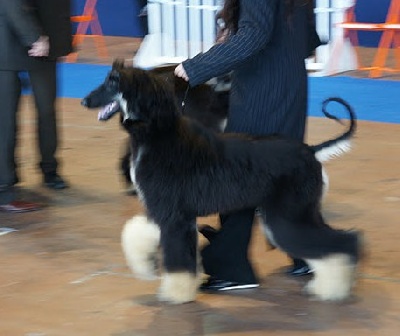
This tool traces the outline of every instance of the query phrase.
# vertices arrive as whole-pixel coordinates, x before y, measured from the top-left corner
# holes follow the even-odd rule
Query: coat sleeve
[[[30,11],[26,0],[0,0],[0,6],[3,10],[7,23],[11,28],[19,39],[21,44],[27,47],[29,47],[40,37],[41,33],[41,29],[33,13]]]
[[[225,42],[215,45],[205,53],[201,53],[192,58],[183,62],[183,66],[189,78],[189,82],[191,86],[195,86],[204,82],[212,78],[229,72],[239,65],[247,60],[267,45],[271,38],[273,32],[277,9],[277,0],[242,0],[240,4],[240,15],[238,29],[236,34],[228,38]]]

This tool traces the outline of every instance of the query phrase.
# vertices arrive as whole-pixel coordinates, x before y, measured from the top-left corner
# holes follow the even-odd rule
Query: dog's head
[[[112,70],[108,74],[104,82],[98,87],[81,100],[81,104],[86,107],[90,109],[95,108],[101,108],[98,115],[99,120],[107,120],[111,118],[116,112],[120,111],[121,107],[122,97],[122,93],[120,90],[120,80],[121,76],[120,72],[124,67],[123,62],[118,60],[113,62]]]
[[[118,112],[121,112],[121,121],[123,124],[136,125],[143,125],[150,126],[155,124],[159,127],[177,116],[178,112],[173,94],[173,90],[168,83],[153,75],[148,71],[132,67],[125,66],[123,61],[117,59],[113,64],[111,70],[102,84],[82,99],[81,104],[89,109],[96,108],[101,108],[98,115],[98,120],[108,120]]]

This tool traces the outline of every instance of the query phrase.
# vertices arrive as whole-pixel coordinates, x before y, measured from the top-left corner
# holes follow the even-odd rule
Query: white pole
[[[176,40],[177,56],[181,56],[186,60],[189,56],[189,37],[188,32],[189,26],[188,15],[187,4],[187,0],[183,0],[178,4],[176,6],[176,23],[175,21],[176,27],[176,34],[177,38]]]

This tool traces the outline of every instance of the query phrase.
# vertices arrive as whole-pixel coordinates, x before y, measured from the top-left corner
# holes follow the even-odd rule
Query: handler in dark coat
[[[38,139],[40,155],[40,167],[45,185],[54,189],[61,189],[68,186],[58,174],[58,163],[55,156],[58,140],[55,105],[57,85],[56,72],[57,58],[64,56],[71,52],[72,46],[72,40],[70,16],[70,0],[0,0],[0,99],[1,103],[0,118],[0,210],[14,212],[37,210],[37,205],[16,201],[14,185],[18,182],[18,175],[16,169],[15,151],[16,145],[17,113],[21,90],[20,71],[27,71],[31,82],[38,116]],[[45,45],[49,45],[48,52],[40,54],[32,51],[39,45]]]
[[[226,132],[247,133],[254,135],[264,135],[277,133],[303,141],[306,123],[308,84],[305,60],[320,42],[315,32],[313,1],[301,0],[226,0],[222,13],[228,33],[223,42],[215,45],[210,50],[184,62],[176,68],[175,74],[188,80],[192,87],[212,78],[232,71],[232,84],[230,98],[230,108]],[[246,209],[236,213],[220,215],[221,230],[210,237],[210,244],[202,252],[204,271],[211,276],[208,282],[203,285],[203,289],[216,290],[226,290],[240,288],[249,288],[258,286],[258,281],[247,257],[247,252],[251,234],[254,215],[254,209]],[[297,269],[307,273],[306,265],[298,261]]]

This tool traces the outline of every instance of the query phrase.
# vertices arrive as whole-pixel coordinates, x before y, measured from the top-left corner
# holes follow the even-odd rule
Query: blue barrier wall
[[[98,0],[97,10],[102,27],[104,35],[115,36],[120,36],[143,37],[143,32],[138,16],[140,9],[139,0]],[[384,22],[389,4],[391,0],[357,0],[356,13],[358,21],[363,22]],[[381,33],[377,32],[359,32],[359,37],[360,45],[365,46],[377,46]],[[85,0],[72,0],[73,14],[79,14],[82,12]]]
[[[355,11],[356,17],[358,22],[381,23],[385,21],[386,16],[389,5],[391,0],[357,0],[356,5]],[[359,42],[360,46],[371,47],[375,47],[378,45],[381,34],[380,32],[358,32]]]

